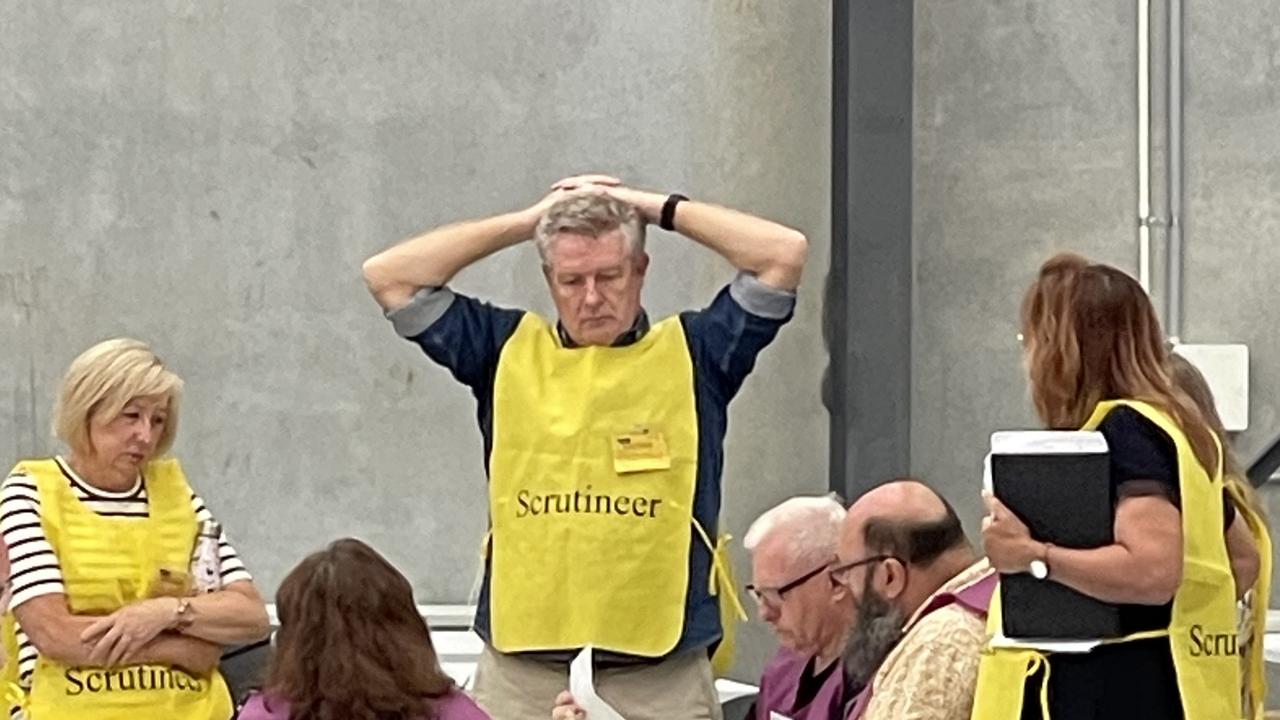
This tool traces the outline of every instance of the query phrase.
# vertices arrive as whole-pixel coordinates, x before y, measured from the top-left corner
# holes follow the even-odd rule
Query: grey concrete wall
[[[1137,259],[1134,238],[1135,158],[1133,17],[1126,4],[1110,2],[1057,3],[1024,1],[1005,3],[917,2],[916,59],[914,242],[916,300],[913,345],[913,470],[941,487],[956,504],[973,534],[980,514],[980,469],[990,433],[997,428],[1031,427],[1034,420],[1020,364],[1018,305],[1039,264],[1055,251],[1071,249],[1132,270]]]
[[[1259,0],[1234,5],[1230,14],[1201,3],[1186,3],[1186,140],[1187,234],[1186,339],[1195,342],[1242,342],[1250,345],[1250,429],[1239,437],[1237,445],[1243,458],[1251,458],[1280,432],[1280,92],[1280,35],[1274,30],[1280,19],[1280,6]]]
[[[739,535],[758,511],[795,492],[826,488],[826,419],[817,392],[823,361],[818,306],[828,238],[830,19],[827,6],[758,0],[550,5],[543,3],[200,3],[180,0],[161,4],[9,3],[0,8],[3,135],[0,158],[0,454],[15,458],[50,453],[49,409],[59,376],[73,356],[96,340],[125,333],[148,340],[189,382],[177,453],[269,594],[296,559],[338,535],[356,534],[370,540],[408,573],[423,601],[464,601],[471,591],[485,520],[480,441],[470,395],[411,346],[394,338],[357,277],[360,260],[399,238],[436,224],[532,203],[552,180],[579,171],[608,170],[642,186],[677,189],[790,222],[811,234],[814,254],[795,320],[766,354],[732,410],[726,474],[726,522]],[[647,305],[656,316],[706,302],[733,274],[723,261],[682,239],[655,232]],[[456,287],[506,303],[550,309],[532,251],[521,247],[462,274]],[[752,678],[770,644],[759,625],[747,631],[739,675]]]
[[[912,465],[956,494],[971,521],[977,519],[976,475],[989,431],[1033,423],[1016,341],[1018,304],[1039,263],[1056,251],[1074,250],[1136,273],[1136,22],[1132,5],[1106,2],[1053,3],[1024,1],[1007,3],[917,3],[915,211],[916,294]],[[1280,201],[1276,200],[1280,165],[1279,40],[1269,28],[1278,15],[1273,3],[1247,2],[1231,13],[1189,2],[1186,14],[1186,224],[1185,342],[1245,342],[1251,347],[1251,428],[1238,439],[1242,455],[1249,457],[1280,430],[1280,336],[1276,332],[1276,271],[1280,266]],[[1154,243],[1159,257],[1163,235],[1157,232]],[[1164,191],[1157,171],[1157,195]]]

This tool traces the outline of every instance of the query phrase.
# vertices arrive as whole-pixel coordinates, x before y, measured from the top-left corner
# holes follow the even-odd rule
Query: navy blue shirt
[[[768,287],[749,274],[740,274],[732,284],[722,289],[706,309],[681,313],[679,317],[686,337],[693,368],[699,444],[693,515],[712,538],[716,538],[721,500],[721,480],[728,405],[754,367],[757,355],[772,341],[794,311],[794,293]],[[492,448],[494,378],[502,349],[526,311],[502,308],[439,287],[422,290],[410,305],[387,314],[401,334],[420,346],[431,359],[450,370],[456,379],[470,387],[477,401],[477,421],[483,437],[486,475]],[[696,532],[691,535],[689,586],[682,633],[672,653],[713,646],[721,638],[718,601],[707,592],[712,555]],[[489,585],[490,569],[487,560],[474,628],[485,641],[490,641]],[[628,344],[641,338],[648,329],[648,319],[642,312],[635,325],[614,344]]]

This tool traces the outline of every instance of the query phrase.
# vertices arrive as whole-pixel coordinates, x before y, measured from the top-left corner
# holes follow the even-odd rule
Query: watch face
[[[1048,574],[1048,567],[1042,560],[1035,560],[1030,563],[1029,571],[1034,578],[1041,580],[1046,579]]]

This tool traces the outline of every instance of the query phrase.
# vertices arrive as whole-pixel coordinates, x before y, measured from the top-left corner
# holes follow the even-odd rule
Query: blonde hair
[[[165,396],[168,401],[168,416],[156,449],[156,456],[162,455],[171,448],[178,426],[179,403],[183,382],[176,374],[169,370],[144,342],[128,338],[117,338],[98,343],[82,353],[72,362],[65,375],[53,411],[53,433],[74,452],[92,452],[88,426],[92,418],[99,415],[115,418],[132,399],[147,396]]]
[[[644,251],[645,243],[645,227],[636,209],[628,204],[606,195],[591,193],[577,193],[560,200],[551,206],[536,226],[534,239],[540,258],[545,266],[548,262],[548,255],[557,234],[564,232],[571,232],[597,238],[616,229],[622,229],[629,254],[636,255]]]

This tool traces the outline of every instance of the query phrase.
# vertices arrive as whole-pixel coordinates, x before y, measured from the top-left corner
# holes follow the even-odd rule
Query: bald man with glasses
[[[980,559],[966,538],[955,511],[945,499],[916,479],[904,478],[887,482],[865,493],[849,507],[842,525],[836,558],[827,575],[849,593],[855,611],[841,662],[850,696],[845,720],[899,720],[907,717],[934,720],[968,720],[976,684],[979,654],[984,643],[987,608],[997,580],[986,559]]]

